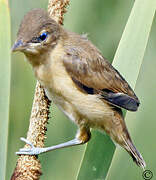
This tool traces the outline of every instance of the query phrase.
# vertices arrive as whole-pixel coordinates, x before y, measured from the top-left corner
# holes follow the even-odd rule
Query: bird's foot
[[[15,153],[18,155],[38,155],[46,151],[44,150],[47,148],[40,148],[34,147],[34,145],[26,139],[22,137],[20,139],[25,142],[25,143],[30,145],[32,147],[30,148],[23,148],[19,149],[19,151]]]

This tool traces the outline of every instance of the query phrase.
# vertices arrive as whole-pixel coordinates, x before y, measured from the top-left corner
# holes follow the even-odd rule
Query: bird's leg
[[[53,146],[42,148],[34,147],[34,145],[26,139],[24,138],[22,138],[20,139],[31,146],[31,148],[23,148],[18,151],[20,152],[16,152],[16,154],[21,155],[39,155],[39,154],[54,150],[67,147],[74,146],[86,143],[87,142],[88,142],[91,136],[90,130],[88,128],[84,127],[82,128],[80,128],[75,138],[75,139],[69,141],[64,143]]]

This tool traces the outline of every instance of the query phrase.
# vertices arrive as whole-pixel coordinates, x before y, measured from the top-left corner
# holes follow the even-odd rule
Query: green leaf
[[[77,179],[80,180],[89,179],[104,180],[102,179],[106,176],[105,172],[107,172],[109,168],[114,153],[115,147],[109,136],[99,133],[101,132],[96,131],[92,131],[92,140],[87,144],[85,152],[83,159]]]
[[[141,105],[138,112],[135,114],[127,112],[126,117],[126,122],[132,137],[135,144],[142,154],[147,165],[147,169],[150,169],[154,175],[156,173],[155,164],[155,160],[153,157],[156,147],[155,142],[152,146],[152,150],[151,147],[152,139],[154,140],[155,136],[155,132],[151,131],[152,128],[155,127],[155,114],[150,112],[154,112],[155,106],[154,102],[156,101],[155,94],[155,81],[152,77],[156,76],[155,68],[151,67],[156,65],[155,61],[155,55],[153,55],[154,57],[147,57],[149,53],[143,59],[147,42],[152,24],[156,8],[156,0],[145,1],[147,0],[142,1],[138,0],[136,6],[138,9],[138,15],[136,15],[135,19],[140,19],[143,25],[142,27],[134,21],[134,25],[138,28],[135,29],[138,30],[134,38],[138,38],[138,43],[134,45],[136,49],[139,53],[132,56],[132,57],[137,59],[141,59],[136,56],[142,55],[142,59],[142,65],[140,69],[138,80],[132,72],[131,76],[137,81],[135,89],[137,94],[141,101]],[[108,180],[116,180],[116,177],[121,180],[127,179],[128,180],[135,179],[140,180],[144,179],[142,176],[142,170],[137,167],[130,159],[126,153],[121,149],[117,148],[114,155],[111,165],[106,178]],[[132,70],[134,69],[130,66],[141,65],[141,61],[138,60],[134,65],[130,63],[128,70],[137,73],[137,69]],[[134,82],[130,82],[135,86]],[[122,171],[120,170],[123,166]],[[153,39],[155,35],[154,32]],[[151,51],[151,46],[149,48]],[[151,54],[154,54],[152,51]],[[138,144],[140,147],[138,148]]]
[[[125,78],[128,81],[132,88],[135,88],[136,83],[139,73],[140,69],[143,59],[152,24],[155,11],[156,4],[156,0],[136,0],[135,2],[123,34],[116,53],[114,58],[113,65]],[[111,142],[109,138],[101,134],[96,134],[92,132],[92,137],[96,137],[90,141],[86,147],[83,159],[80,168],[77,178],[78,180],[89,179],[97,179],[101,180],[105,179],[111,163],[115,149],[115,146]],[[123,165],[123,161],[120,164],[120,170]],[[113,177],[116,179],[117,175]],[[108,178],[111,180],[113,178]],[[116,168],[113,165],[111,166]]]
[[[6,0],[0,0],[0,85],[1,83],[0,90],[0,176],[2,180],[5,180],[6,169],[7,153],[8,130],[9,116],[9,106],[10,88],[10,71],[11,57],[10,52],[11,54],[10,46],[11,42],[10,31],[10,17],[8,5],[8,1]]]

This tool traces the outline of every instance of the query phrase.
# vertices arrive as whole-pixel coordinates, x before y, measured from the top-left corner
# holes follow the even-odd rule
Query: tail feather
[[[131,139],[130,139],[125,140],[124,138],[125,146],[124,147],[126,150],[131,156],[134,161],[138,166],[143,168],[143,171],[145,169],[146,165],[146,164],[142,156],[136,148],[132,142]]]

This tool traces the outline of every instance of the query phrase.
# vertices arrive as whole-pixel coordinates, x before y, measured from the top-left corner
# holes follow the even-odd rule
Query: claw
[[[18,152],[29,152],[31,150],[28,148],[22,148],[18,150],[20,151]]]
[[[37,155],[41,153],[45,152],[46,148],[40,148],[34,147],[34,146],[31,142],[26,139],[22,137],[20,139],[27,144],[31,146],[31,148],[23,148],[19,149],[19,151],[15,153],[18,155]]]
[[[18,155],[36,155],[40,154],[40,153],[39,149],[41,148],[35,148],[33,144],[29,141],[26,139],[22,137],[20,138],[21,140],[22,141],[31,146],[31,148],[23,148],[19,149],[19,151],[15,153]]]
[[[30,152],[19,152],[21,151],[15,153],[18,155],[32,155],[28,153]]]
[[[23,137],[22,137],[19,139],[32,147],[30,148],[34,148],[34,145],[29,141]]]
[[[30,149],[25,148],[21,149],[17,152],[15,153],[18,155],[38,155],[44,152],[46,148],[36,148],[34,147]]]

